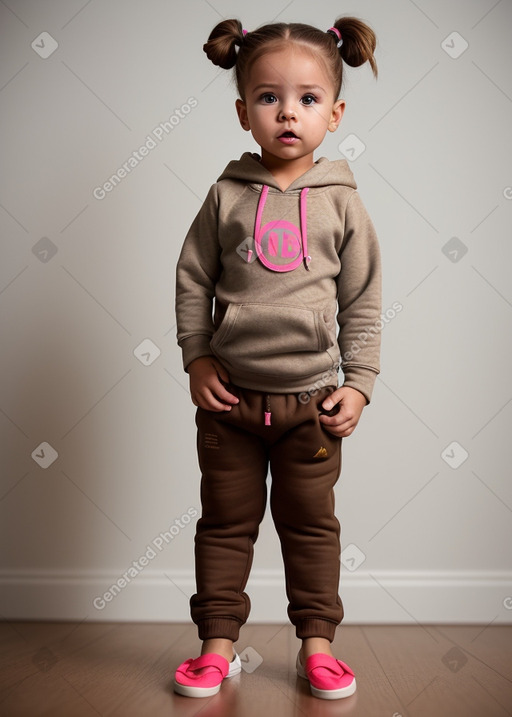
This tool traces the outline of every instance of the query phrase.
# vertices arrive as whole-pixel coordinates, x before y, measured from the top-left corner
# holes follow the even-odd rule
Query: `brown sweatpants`
[[[197,592],[190,600],[192,621],[198,626],[199,639],[226,638],[235,641],[250,612],[250,599],[244,591],[253,559],[253,548],[265,510],[267,493],[266,478],[269,465],[272,478],[270,503],[273,520],[280,539],[285,570],[289,617],[298,638],[323,637],[333,641],[336,627],[343,619],[343,606],[338,594],[340,563],[340,525],[334,513],[334,486],[339,476],[341,465],[341,439],[327,432],[319,421],[322,401],[334,390],[332,386],[321,389],[308,402],[301,402],[296,394],[267,394],[231,386],[229,390],[241,399],[231,411],[219,413],[198,408],[196,416],[199,463],[202,472],[201,487],[202,514],[197,524],[195,546]],[[270,407],[272,425],[265,425],[265,414]]]

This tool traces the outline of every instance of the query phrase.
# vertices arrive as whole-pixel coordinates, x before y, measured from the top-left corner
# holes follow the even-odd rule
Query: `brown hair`
[[[235,68],[236,85],[240,96],[244,100],[244,92],[251,65],[265,53],[283,48],[290,43],[296,43],[308,49],[323,60],[332,79],[336,99],[341,91],[343,76],[343,61],[356,68],[368,61],[376,78],[377,67],[374,55],[376,44],[376,37],[372,29],[359,19],[351,17],[339,17],[333,26],[341,33],[342,45],[337,47],[338,39],[333,32],[326,32],[309,25],[297,23],[286,24],[280,23],[268,24],[244,35],[242,25],[238,19],[223,20],[213,29],[203,49],[212,63],[225,69]]]

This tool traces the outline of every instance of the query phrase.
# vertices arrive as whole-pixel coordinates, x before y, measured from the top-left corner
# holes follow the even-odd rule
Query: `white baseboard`
[[[189,622],[189,598],[196,588],[192,571],[159,571],[147,569],[113,588],[122,573],[91,572],[0,570],[0,614],[4,619],[17,620],[120,621]],[[350,573],[345,570],[342,574],[340,592],[345,608],[344,624],[416,624],[453,623],[512,624],[512,572],[434,572],[359,571]],[[251,623],[288,623],[283,575],[280,571],[254,570],[247,589],[252,602]]]

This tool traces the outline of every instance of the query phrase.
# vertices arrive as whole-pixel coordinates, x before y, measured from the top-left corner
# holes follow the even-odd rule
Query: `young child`
[[[357,689],[354,674],[346,664],[334,658],[330,646],[344,611],[338,594],[340,563],[340,527],[334,512],[334,486],[340,474],[342,438],[352,434],[370,397],[379,366],[379,332],[369,330],[380,317],[380,255],[374,228],[356,190],[355,180],[345,160],[312,159],[327,131],[334,132],[342,119],[345,103],[340,98],[343,62],[356,67],[368,61],[376,76],[375,34],[358,19],[343,17],[326,32],[304,24],[270,24],[248,33],[237,20],[226,20],[216,25],[203,49],[214,64],[226,69],[234,67],[239,95],[235,105],[242,128],[251,132],[262,154],[244,153],[239,161],[231,161],[211,189],[184,242],[177,269],[177,334],[196,410],[202,508],[195,539],[197,592],[191,597],[191,615],[203,644],[200,658],[186,660],[176,671],[174,688],[180,694],[199,698],[217,693],[224,678],[240,673],[241,662],[233,647],[250,612],[250,599],[244,591],[252,564],[253,548],[266,505],[268,467],[272,476],[270,506],[283,553],[289,618],[303,644],[297,658],[298,675],[309,680],[313,695],[329,700],[349,696]],[[344,383],[338,388],[338,368],[343,368]]]

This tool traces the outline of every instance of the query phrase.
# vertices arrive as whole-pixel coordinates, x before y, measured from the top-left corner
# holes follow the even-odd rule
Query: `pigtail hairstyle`
[[[342,59],[349,65],[353,67],[359,67],[367,61],[369,62],[375,77],[377,77],[378,72],[374,54],[376,47],[376,38],[375,34],[371,28],[359,19],[351,17],[341,17],[336,20],[334,27],[341,33],[342,43],[339,49]]]
[[[238,51],[243,41],[244,37],[242,25],[239,20],[233,19],[221,21],[212,31],[207,42],[203,46],[204,51],[213,64],[219,66],[224,69],[230,69],[234,67],[236,63]]]
[[[260,57],[266,53],[286,48],[290,43],[294,43],[308,50],[324,63],[328,74],[331,78],[335,97],[339,97],[343,76],[343,61],[352,67],[358,67],[368,61],[376,77],[377,67],[374,56],[376,37],[372,29],[359,19],[351,17],[341,17],[336,20],[334,30],[324,31],[307,24],[295,23],[274,23],[262,26],[251,32],[244,31],[240,21],[236,19],[224,20],[215,26],[203,48],[209,59],[216,65],[224,69],[234,68],[236,84],[240,97],[245,100],[245,87],[251,66]]]

